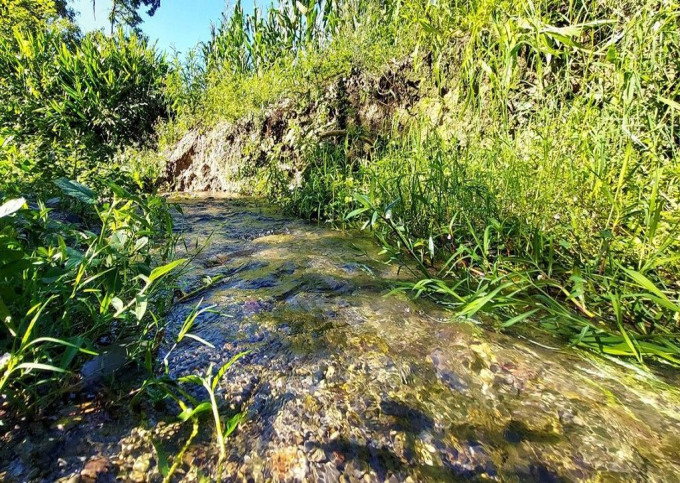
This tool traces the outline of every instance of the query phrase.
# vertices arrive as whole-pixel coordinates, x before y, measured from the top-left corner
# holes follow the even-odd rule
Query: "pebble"
[[[133,472],[145,473],[149,470],[150,464],[151,456],[147,454],[141,456],[136,459],[133,465]]]
[[[82,480],[81,476],[77,475],[70,475],[72,476],[68,476],[55,480],[55,483],[80,483],[83,481]]]
[[[319,463],[322,462],[326,461],[326,456],[324,451],[320,448],[315,448],[310,454],[308,458],[311,461]]]
[[[109,471],[110,467],[110,462],[105,458],[101,457],[97,457],[88,461],[83,469],[80,474],[83,479],[90,481],[94,481],[101,475],[105,474]]]
[[[668,439],[663,447],[650,434],[680,434],[680,418],[673,417],[669,393],[660,391],[655,397],[663,409],[637,403],[648,393],[642,385],[630,392],[622,392],[618,369],[596,369],[598,382],[630,412],[608,409],[606,392],[573,379],[566,350],[543,359],[518,347],[514,339],[462,323],[439,325],[435,309],[422,321],[417,310],[407,310],[412,302],[375,296],[373,292],[345,294],[353,303],[344,305],[335,295],[327,261],[321,260],[316,240],[305,238],[307,227],[290,222],[296,235],[289,240],[271,239],[258,246],[256,256],[271,260],[271,266],[256,276],[260,279],[287,257],[305,257],[290,278],[308,275],[310,268],[325,275],[311,279],[323,290],[311,293],[302,289],[278,299],[283,287],[241,289],[228,286],[206,294],[206,303],[235,316],[201,320],[191,331],[216,345],[214,350],[193,342],[172,352],[168,367],[172,378],[204,372],[211,362],[216,367],[241,350],[252,352],[229,369],[219,383],[218,392],[223,417],[244,410],[247,419],[228,437],[229,457],[224,466],[226,481],[412,481],[471,479],[523,480],[530,474],[515,471],[515,462],[546,467],[540,475],[580,481],[598,476],[590,469],[599,468],[603,474],[634,474],[643,466],[628,449],[622,450],[621,441],[646,443],[645,450],[658,458],[645,468],[644,478],[662,481],[661,475],[677,474],[678,465],[669,459],[676,440]],[[102,474],[92,455],[97,452],[107,454],[102,463],[111,478],[116,466],[123,481],[160,481],[150,440],[161,441],[166,450],[175,452],[189,432],[188,425],[153,423],[177,414],[171,405],[166,412],[149,409],[142,424],[149,428],[109,432],[122,440],[102,445],[81,442],[71,454],[88,455],[80,465],[74,457],[65,457],[69,464],[86,467],[74,477],[92,481]],[[201,432],[176,474],[177,481],[196,481],[214,476],[216,457],[213,425],[208,417],[201,424]],[[218,230],[204,256],[236,249]],[[330,257],[350,257],[338,233],[333,233]],[[169,333],[180,327],[187,310],[169,316]],[[496,469],[491,462],[512,453],[512,463]],[[98,431],[89,416],[71,430],[83,432],[82,425]],[[234,263],[249,265],[237,254],[225,261],[227,270]],[[522,381],[528,381],[520,397],[508,391]],[[30,470],[27,458],[24,467],[16,467],[22,482]],[[618,441],[617,453],[606,453]],[[522,426],[508,426],[512,419],[521,422]],[[253,312],[243,315],[247,301]],[[191,395],[203,398],[200,387]],[[634,417],[650,423],[643,427]],[[598,428],[597,432],[574,427]],[[234,282],[245,279],[236,273]],[[251,230],[246,222],[240,230]],[[189,311],[195,302],[183,306]]]
[[[132,482],[137,483],[143,483],[147,481],[147,477],[145,472],[142,472],[133,470],[130,474],[129,477]]]

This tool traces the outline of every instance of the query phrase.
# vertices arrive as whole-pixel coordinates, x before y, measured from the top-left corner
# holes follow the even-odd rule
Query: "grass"
[[[483,311],[497,320],[496,328],[517,330],[524,324],[540,325],[572,344],[643,363],[651,359],[676,365],[680,362],[679,340],[680,199],[678,163],[680,98],[677,61],[679,4],[651,0],[599,3],[511,0],[421,2],[392,0],[383,2],[357,1],[335,5],[331,22],[318,24],[312,39],[302,41],[303,20],[295,27],[269,23],[284,38],[295,38],[291,53],[282,60],[275,54],[284,44],[271,35],[256,49],[258,28],[252,19],[234,14],[206,48],[205,86],[196,97],[199,112],[212,112],[215,120],[253,115],[280,98],[295,98],[295,109],[332,109],[322,91],[342,77],[382,73],[390,59],[409,59],[407,77],[418,81],[418,100],[407,113],[397,110],[374,132],[366,132],[366,126],[354,123],[331,138],[298,140],[292,151],[274,146],[262,177],[269,196],[300,216],[337,223],[354,222],[373,229],[391,257],[417,267],[418,281],[404,288],[419,296],[431,296],[465,318]],[[290,156],[303,174],[300,184],[291,189]],[[200,124],[181,115],[169,123],[183,128]],[[310,120],[314,126],[329,122],[326,118]]]
[[[166,482],[172,481],[173,475],[183,461],[183,455],[190,446],[201,427],[201,416],[207,413],[211,414],[218,451],[218,456],[215,474],[217,481],[221,480],[222,468],[227,456],[226,440],[244,418],[243,412],[238,412],[224,419],[220,413],[220,405],[216,393],[219,383],[224,377],[229,368],[248,353],[247,351],[236,354],[214,373],[212,362],[203,375],[190,374],[174,379],[169,376],[168,360],[172,352],[177,349],[185,337],[192,339],[213,349],[215,348],[212,344],[190,332],[197,317],[213,308],[212,306],[201,308],[202,298],[186,317],[176,337],[176,342],[167,353],[163,360],[164,374],[149,377],[131,403],[135,404],[140,395],[145,395],[155,404],[165,400],[173,401],[181,410],[176,417],[179,422],[192,422],[192,432],[184,445],[175,457],[172,465],[168,465],[168,457],[162,449],[160,442],[154,442],[160,472]],[[200,387],[207,393],[208,399],[200,400],[193,396],[187,388],[192,386]]]
[[[229,365],[175,381],[157,373],[151,358],[169,299],[169,281],[184,260],[173,260],[175,237],[165,201],[149,194],[163,171],[162,150],[175,144],[187,131],[265,115],[267,108],[286,98],[283,140],[269,149],[263,168],[254,166],[264,193],[293,212],[309,219],[372,229],[389,259],[413,270],[413,281],[395,288],[419,297],[430,297],[465,319],[484,313],[497,330],[521,331],[525,325],[537,326],[570,344],[644,365],[651,361],[680,365],[680,64],[680,5],[674,0],[575,1],[537,0],[303,0],[245,14],[239,1],[210,38],[183,60],[166,61],[141,37],[121,31],[109,38],[99,34],[82,36],[50,0],[40,1],[41,9],[7,8],[0,26],[0,80],[7,92],[0,110],[0,389],[3,405],[39,413],[71,387],[81,366],[102,350],[101,337],[126,343],[131,360],[149,369],[146,396],[176,401],[182,419],[194,424],[186,449],[198,431],[198,415],[211,415],[221,464],[228,434],[235,429],[238,417],[222,418],[215,390]],[[376,124],[361,121],[372,100],[387,107]],[[169,480],[182,455],[171,464],[158,445],[159,465]],[[192,339],[191,324],[201,309],[196,306],[176,340]],[[400,89],[407,80],[416,93],[406,107]],[[193,398],[184,386],[202,387],[207,398]],[[79,217],[76,222],[65,221],[63,211]]]
[[[158,467],[167,482],[183,461],[182,457],[203,424],[202,414],[212,415],[219,455],[217,477],[226,456],[226,438],[235,430],[242,416],[222,417],[216,390],[227,369],[244,354],[239,354],[213,374],[212,365],[201,375],[189,375],[173,381],[167,375],[167,368],[155,356],[166,327],[163,317],[173,302],[174,280],[188,260],[174,258],[178,237],[167,201],[155,193],[153,182],[161,173],[157,155],[148,147],[155,146],[154,127],[169,115],[185,116],[198,90],[189,83],[202,81],[186,65],[170,64],[139,32],[119,30],[106,37],[101,31],[83,35],[73,22],[73,14],[62,0],[28,0],[20,2],[0,2],[0,83],[3,87],[3,100],[0,104],[0,414],[0,431],[21,437],[21,418],[38,419],[59,404],[73,404],[81,390],[112,382],[122,369],[138,370],[145,390],[128,393],[171,399],[182,409],[176,418],[194,424],[191,436],[174,460],[157,446]],[[197,306],[176,339],[179,344],[185,337],[210,344],[189,332],[199,310]],[[181,387],[197,384],[207,392],[206,400],[197,400]]]
[[[398,261],[406,255],[419,267],[420,282],[406,286],[418,296],[428,294],[466,318],[482,310],[496,319],[501,329],[530,321],[566,338],[571,343],[613,355],[633,357],[640,361],[655,357],[677,365],[680,353],[677,340],[678,302],[672,271],[667,266],[678,260],[669,255],[677,242],[678,226],[674,219],[658,232],[662,210],[657,206],[657,215],[649,214],[649,204],[656,204],[653,185],[650,199],[640,198],[628,228],[617,233],[614,224],[622,222],[609,216],[617,207],[603,204],[602,218],[597,220],[597,197],[588,211],[590,219],[576,218],[567,201],[558,208],[555,201],[539,202],[546,190],[560,191],[559,199],[587,196],[593,186],[578,178],[585,174],[572,169],[564,170],[564,179],[558,184],[533,176],[506,171],[523,168],[520,163],[511,164],[517,150],[492,150],[488,158],[477,159],[478,152],[448,150],[439,139],[425,141],[417,137],[365,165],[353,177],[363,189],[344,210],[348,219],[363,217],[376,232],[390,254]],[[553,163],[554,151],[545,151],[546,157],[538,164],[547,167]],[[333,198],[353,195],[345,186]],[[498,171],[498,163],[508,159],[507,169]],[[550,170],[552,178],[561,178],[559,169]],[[539,211],[524,201],[532,198]],[[630,239],[633,228],[640,235],[635,239]],[[329,178],[315,171],[311,176]],[[342,167],[335,172],[342,179]],[[566,226],[561,217],[573,222]]]
[[[166,329],[163,316],[172,303],[174,280],[188,260],[174,258],[174,248],[179,241],[165,199],[155,196],[135,195],[109,181],[109,196],[103,196],[77,182],[61,178],[55,182],[63,194],[59,205],[81,215],[77,222],[58,221],[64,214],[41,205],[32,208],[22,197],[0,204],[0,316],[2,320],[0,347],[0,409],[9,417],[0,424],[0,428],[9,431],[15,416],[38,415],[62,401],[65,396],[78,391],[91,375],[87,365],[94,363],[102,378],[113,377],[123,367],[140,369],[141,387],[128,393],[131,407],[137,407],[140,397],[155,404],[163,400],[173,401],[180,409],[176,420],[192,423],[192,433],[175,457],[164,453],[160,442],[154,441],[158,467],[165,481],[169,481],[183,462],[182,458],[201,428],[205,428],[205,414],[211,415],[219,455],[215,475],[219,481],[226,456],[226,440],[242,420],[241,412],[223,418],[216,387],[229,368],[247,352],[237,354],[215,372],[211,364],[202,375],[189,374],[176,379],[169,377],[168,353],[163,361],[154,362],[156,352]],[[202,299],[187,317],[177,335],[173,351],[187,338],[214,348],[210,343],[191,333],[196,317],[213,307],[201,307]],[[190,388],[197,385],[207,393],[206,399],[197,399]],[[106,358],[119,346],[125,349],[121,360]]]
[[[49,197],[53,179],[65,176],[97,188],[104,187],[103,179],[116,181],[119,185],[134,188],[136,183],[130,178],[125,160],[113,160],[116,152],[130,145],[148,145],[156,122],[167,115],[169,107],[165,86],[170,68],[163,55],[156,52],[146,39],[134,34],[129,35],[120,30],[109,38],[98,31],[80,37],[74,34],[75,26],[64,27],[65,20],[44,19],[42,27],[22,25],[20,17],[7,35],[0,35],[0,79],[4,95],[0,110],[0,193],[11,195],[22,193]],[[141,170],[142,179],[136,181],[143,186],[147,178]]]
[[[158,317],[168,303],[164,280],[185,260],[172,260],[176,237],[172,231],[172,221],[162,198],[133,195],[111,183],[112,198],[103,202],[95,192],[81,184],[63,178],[56,181],[63,194],[62,207],[69,203],[72,214],[79,205],[83,216],[77,225],[53,217],[45,206],[29,207],[23,198],[11,200],[2,205],[0,223],[0,245],[2,249],[0,260],[0,309],[3,321],[0,351],[4,354],[0,379],[0,390],[4,403],[17,410],[37,411],[55,400],[77,380],[75,375],[83,363],[103,350],[98,341],[104,336],[112,343],[124,341],[133,360],[152,350],[154,337],[162,327],[158,326]]]
[[[63,1],[28,0],[0,5],[0,83],[3,87],[3,101],[0,105],[0,337],[0,403],[3,411],[39,413],[83,381],[78,372],[109,345],[123,347],[129,364],[151,357],[163,325],[161,316],[170,301],[168,288],[172,273],[184,262],[173,258],[177,236],[173,232],[173,221],[164,199],[150,194],[149,178],[158,174],[138,148],[122,151],[132,145],[146,146],[156,121],[167,114],[168,103],[165,82],[171,67],[143,36],[119,30],[108,37],[99,32],[83,35],[73,23],[72,13]]]

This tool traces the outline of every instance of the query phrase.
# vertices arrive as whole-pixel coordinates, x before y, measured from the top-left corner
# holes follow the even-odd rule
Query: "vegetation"
[[[2,0],[0,3],[0,35],[4,38],[8,38],[12,36],[15,29],[24,31],[35,32],[42,30],[48,24],[52,25],[57,24],[62,28],[76,31],[71,22],[74,15],[73,11],[69,8],[66,0]]]
[[[514,0],[418,2],[407,0],[373,1],[282,2],[278,8],[245,16],[239,3],[203,49],[203,63],[187,65],[186,101],[177,105],[178,116],[161,129],[161,143],[172,144],[185,129],[256,113],[282,98],[295,97],[298,111],[323,100],[325,87],[346,76],[380,74],[391,59],[405,59],[408,71],[404,78],[418,84],[418,101],[409,114],[394,112],[376,133],[357,123],[339,131],[341,138],[302,140],[293,148],[303,179],[292,191],[290,174],[281,168],[292,152],[274,147],[269,155],[270,169],[262,174],[266,192],[297,214],[326,221],[352,220],[373,229],[391,256],[415,267],[422,280],[406,287],[418,296],[431,296],[466,318],[482,311],[497,320],[500,330],[533,323],[565,337],[573,344],[613,355],[680,363],[679,264],[678,117],[680,113],[678,71],[678,4],[651,0],[593,4]]]
[[[174,280],[186,260],[173,257],[178,238],[167,202],[156,194],[151,181],[158,175],[157,166],[149,162],[142,149],[153,145],[154,125],[173,111],[173,81],[181,75],[136,29],[81,34],[72,22],[73,16],[66,3],[42,0],[0,3],[0,83],[4,94],[0,109],[0,352],[0,427],[11,430],[13,417],[40,413],[69,395],[107,383],[125,367],[138,368],[143,391],[135,391],[153,402],[168,398],[182,409],[177,419],[193,422],[193,430],[184,451],[198,432],[199,416],[212,413],[222,463],[226,454],[225,440],[242,418],[238,413],[223,421],[215,394],[217,383],[241,354],[214,373],[211,365],[203,376],[188,376],[172,381],[155,356],[165,328],[163,315],[172,303]],[[159,1],[114,2],[112,24],[136,27],[140,20],[135,11],[143,4],[157,9]],[[171,465],[159,446],[159,467],[167,482],[182,461],[182,451]],[[195,383],[208,390],[208,401],[198,400],[180,386]],[[187,320],[178,339],[195,337],[188,333],[199,308]]]
[[[122,349],[122,363],[144,359],[157,345],[155,338],[162,326],[159,318],[170,300],[166,284],[169,273],[184,261],[172,260],[176,238],[167,204],[162,198],[140,192],[147,180],[143,167],[121,159],[119,153],[124,146],[147,142],[156,121],[168,113],[163,84],[170,65],[140,36],[119,31],[109,38],[98,32],[82,36],[72,21],[72,14],[64,1],[30,0],[0,3],[0,84],[4,93],[0,109],[0,233],[0,406],[25,411],[38,411],[67,391],[87,382],[96,355]]]
[[[415,276],[394,289],[435,300],[462,318],[480,316],[498,330],[521,331],[534,326],[584,349],[637,361],[680,366],[680,5],[676,0],[573,1],[541,0],[280,0],[276,6],[246,14],[240,0],[213,31],[211,39],[180,59],[167,60],[139,31],[141,7],[153,15],[160,0],[115,0],[110,16],[111,34],[79,32],[67,2],[59,0],[0,0],[0,313],[0,411],[41,411],[90,378],[92,364],[108,353],[123,350],[121,365],[136,364],[149,375],[137,395],[177,405],[179,420],[194,424],[188,441],[171,466],[160,442],[155,443],[160,474],[169,482],[198,429],[200,415],[211,415],[219,452],[218,473],[227,456],[226,439],[242,418],[240,413],[221,416],[216,386],[242,352],[219,369],[175,379],[152,361],[164,326],[162,316],[172,300],[172,280],[186,261],[173,259],[177,237],[166,201],[155,194],[164,172],[162,152],[190,130],[208,130],[220,121],[267,120],[268,110],[276,110],[279,133],[243,176],[256,174],[258,191],[300,217],[372,230],[390,261],[403,264]],[[199,302],[176,337],[210,344],[189,332],[202,310]],[[201,400],[189,386],[198,386],[207,396]]]
[[[4,190],[43,186],[55,177],[68,176],[97,184],[97,179],[114,177],[121,182],[130,177],[116,173],[125,168],[110,166],[108,162],[116,151],[127,144],[145,142],[155,121],[166,113],[166,104],[162,88],[167,65],[161,56],[148,46],[146,40],[135,35],[126,36],[121,30],[112,38],[96,32],[72,43],[60,31],[52,29],[31,33],[16,29],[11,38],[0,38],[0,81],[4,86],[5,97],[0,110],[0,137],[3,141],[0,153],[0,173],[5,184],[12,179],[11,187],[5,185]]]
[[[168,303],[161,281],[184,260],[169,261],[173,254],[172,221],[162,198],[140,198],[111,183],[113,198],[102,203],[91,189],[61,177],[56,183],[68,198],[62,202],[82,205],[85,218],[75,223],[53,217],[43,203],[30,207],[23,198],[7,201],[0,209],[0,244],[2,256],[0,260],[0,314],[3,320],[3,337],[0,341],[0,350],[3,354],[0,391],[14,406],[42,404],[59,395],[61,388],[69,388],[71,383],[65,374],[82,362],[84,356],[96,356],[97,344],[103,336],[111,343],[123,343],[131,356],[152,348],[149,338],[158,332],[158,318],[154,313]]]
[[[160,0],[112,0],[108,18],[111,26],[111,34],[113,34],[117,28],[125,27],[133,29],[135,32],[140,33],[139,27],[143,20],[139,12],[140,8],[146,8],[145,14],[152,17],[160,6]],[[95,5],[95,0],[93,0],[93,9]]]
[[[156,453],[160,472],[165,482],[169,482],[177,469],[183,461],[183,456],[197,435],[200,427],[200,417],[205,413],[212,413],[215,435],[219,454],[216,473],[218,481],[222,473],[222,466],[226,460],[226,440],[236,428],[243,418],[243,413],[237,412],[226,419],[224,430],[222,426],[222,416],[219,411],[220,407],[216,395],[216,391],[218,384],[232,365],[248,352],[237,353],[214,374],[213,363],[209,365],[204,375],[189,374],[181,377],[176,380],[168,376],[168,358],[186,336],[214,349],[212,344],[189,332],[198,316],[212,309],[212,306],[200,309],[203,301],[202,298],[186,318],[176,338],[176,342],[164,358],[165,374],[147,379],[142,386],[143,392],[137,393],[147,395],[153,402],[158,403],[166,399],[173,400],[182,411],[176,417],[181,422],[192,422],[192,430],[187,440],[176,456],[172,465],[168,464],[167,456],[160,442],[153,442]],[[200,387],[206,391],[209,399],[201,401],[195,397],[184,387],[194,385]]]

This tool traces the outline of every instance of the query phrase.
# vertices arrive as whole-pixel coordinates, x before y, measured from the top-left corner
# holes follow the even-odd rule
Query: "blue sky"
[[[143,16],[145,20],[141,27],[151,40],[156,41],[159,48],[172,52],[173,47],[184,54],[198,42],[209,40],[211,23],[218,23],[226,4],[233,5],[233,1],[229,2],[224,0],[161,0],[161,6],[153,17]],[[70,3],[78,13],[77,22],[84,31],[89,31],[104,28],[107,33],[109,29],[107,18],[113,0],[96,0],[96,10],[93,15],[92,0],[74,0]],[[243,0],[243,9],[249,12],[252,8],[252,0]],[[263,5],[266,2],[257,2]]]

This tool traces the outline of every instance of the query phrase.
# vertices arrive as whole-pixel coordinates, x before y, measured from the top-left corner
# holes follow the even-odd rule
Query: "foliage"
[[[109,14],[109,20],[111,27],[111,34],[118,28],[130,28],[136,32],[140,34],[139,27],[143,20],[138,11],[143,7],[147,8],[146,14],[152,17],[160,6],[161,0],[113,0]],[[94,6],[96,0],[93,0],[93,8]]]
[[[68,7],[67,0],[0,0],[0,38],[10,38],[15,31],[36,32],[41,30],[49,24],[65,29],[73,31],[71,21],[75,13]]]
[[[92,189],[61,177],[56,183],[65,197],[60,203],[73,213],[73,205],[81,206],[86,218],[70,221],[63,212],[47,208],[41,203],[29,206],[23,198],[6,201],[0,209],[0,314],[2,318],[0,351],[3,355],[0,379],[0,393],[16,408],[50,402],[71,379],[69,375],[100,350],[99,341],[103,336],[111,343],[126,343],[128,356],[132,359],[151,347],[148,342],[157,329],[158,313],[163,311],[165,297],[163,287],[167,278],[184,260],[172,260],[175,239],[172,232],[173,223],[162,198],[136,196],[111,183],[112,199],[102,201]]]
[[[348,74],[355,68],[379,70],[394,57],[408,54],[402,45],[396,45],[392,37],[396,24],[377,20],[396,18],[398,12],[392,2],[377,2],[361,0],[327,1],[310,0],[306,2],[282,2],[264,12],[256,8],[253,14],[245,14],[239,1],[213,32],[211,40],[196,47],[183,59],[176,58],[167,82],[168,98],[173,100],[172,110],[174,114],[169,120],[159,123],[159,144],[161,149],[174,144],[189,129],[210,127],[220,120],[232,121],[261,113],[265,107],[285,97],[291,96],[306,102],[324,93],[329,81]]]
[[[271,66],[279,59],[304,47],[317,46],[328,40],[336,27],[342,3],[337,0],[325,0],[281,1],[276,8],[272,7],[265,14],[256,6],[252,14],[245,14],[241,4],[241,0],[237,0],[230,15],[224,18],[218,28],[213,28],[211,40],[203,47],[207,70],[218,70],[225,69],[231,73],[242,74],[261,71]]]
[[[176,342],[163,359],[165,370],[164,374],[147,379],[142,386],[143,392],[138,393],[147,395],[155,403],[165,400],[172,400],[182,410],[176,417],[181,422],[191,421],[193,425],[192,431],[184,446],[175,457],[172,466],[168,465],[167,457],[159,442],[154,442],[159,466],[165,482],[169,482],[177,468],[183,463],[183,455],[198,433],[200,426],[200,417],[207,412],[212,415],[219,454],[216,475],[217,482],[221,480],[222,466],[226,460],[226,441],[245,416],[241,411],[231,415],[224,422],[220,412],[220,406],[216,395],[219,383],[231,366],[248,353],[247,351],[236,354],[213,374],[213,363],[208,367],[204,375],[189,374],[175,379],[169,376],[168,358],[186,336],[213,349],[213,345],[201,338],[189,332],[198,316],[203,313],[212,310],[212,306],[200,309],[203,299],[201,299],[185,319],[179,332],[176,337]],[[202,389],[208,394],[208,399],[200,400],[193,396],[189,389],[192,385]]]
[[[0,172],[4,184],[11,180],[15,190],[27,185],[35,190],[49,185],[49,180],[66,175],[96,184],[97,172],[102,170],[107,178],[115,171],[108,162],[119,147],[135,143],[146,142],[156,120],[167,112],[163,86],[168,67],[164,59],[147,44],[146,40],[133,34],[128,36],[119,31],[111,38],[96,31],[75,42],[63,37],[61,31],[49,27],[35,32],[15,30],[12,37],[0,37],[0,82],[3,86],[3,102],[0,108],[0,137],[3,141],[0,156]],[[120,182],[124,176],[116,176]]]
[[[192,97],[193,112],[207,112],[208,123],[254,113],[280,98],[291,97],[299,113],[321,98],[324,89],[341,77],[379,71],[390,58],[410,58],[411,77],[420,78],[418,102],[406,116],[399,113],[386,120],[367,151],[358,125],[339,140],[320,139],[317,146],[294,145],[303,177],[295,188],[281,168],[289,163],[290,150],[272,146],[267,183],[271,197],[302,216],[328,221],[355,220],[374,228],[387,253],[410,266],[414,264],[422,281],[411,285],[415,294],[432,296],[466,318],[483,310],[497,320],[499,329],[514,330],[531,321],[579,345],[613,355],[661,359],[678,364],[680,229],[679,147],[680,71],[679,4],[652,0],[566,4],[551,0],[484,0],[425,2],[408,0],[311,3],[317,16],[311,23],[304,15],[308,4],[287,4],[248,16],[236,7],[204,48],[203,87]],[[181,130],[201,122],[189,115],[181,115],[172,124]]]

